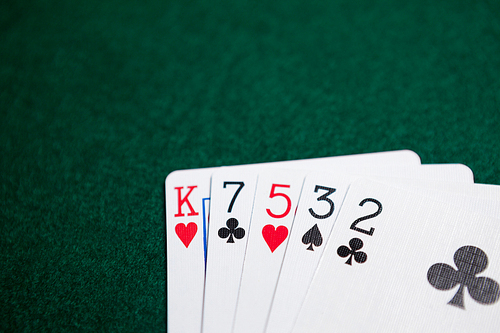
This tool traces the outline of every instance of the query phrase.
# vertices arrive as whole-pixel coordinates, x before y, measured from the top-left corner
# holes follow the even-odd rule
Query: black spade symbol
[[[304,234],[302,238],[302,241],[304,245],[310,244],[307,250],[314,251],[313,246],[313,245],[317,247],[321,246],[323,242],[323,239],[318,227],[316,223],[315,225]]]

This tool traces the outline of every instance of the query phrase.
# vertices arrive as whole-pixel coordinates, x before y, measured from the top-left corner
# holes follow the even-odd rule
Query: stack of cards
[[[166,178],[167,284],[167,332],[241,333],[321,332],[499,332],[500,322],[500,186],[474,184],[473,175],[468,166],[457,164],[421,165],[419,156],[410,150],[227,167],[174,171]]]

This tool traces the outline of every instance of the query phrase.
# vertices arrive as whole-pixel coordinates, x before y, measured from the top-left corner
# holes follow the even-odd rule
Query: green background
[[[420,155],[423,163],[465,163],[474,171],[477,182],[500,184],[500,1],[486,1],[398,1],[343,1],[147,0],[100,1],[3,0],[0,9],[0,331],[99,331],[162,332],[166,329],[164,178],[177,169],[308,158],[410,148]]]

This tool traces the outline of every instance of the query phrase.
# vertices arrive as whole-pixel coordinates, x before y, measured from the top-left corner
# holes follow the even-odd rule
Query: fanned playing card
[[[230,332],[235,309],[250,226],[250,221],[252,214],[253,202],[257,181],[258,171],[253,169],[240,170],[233,168],[222,168],[213,174],[212,179],[211,221],[209,227],[209,235],[210,233],[206,275],[203,324],[203,332]]]
[[[217,168],[178,171],[170,174],[166,181],[167,229],[167,254],[168,330],[176,330],[197,331],[202,322],[205,275],[205,267],[207,256],[209,228],[210,188],[210,177]],[[400,167],[389,165],[382,167],[389,172],[398,175],[405,169],[404,173],[413,173],[416,178],[421,177],[427,179],[429,175],[440,174],[439,178],[462,182],[470,182],[472,177],[469,169],[462,165],[437,165],[421,167],[413,164],[420,162],[413,152],[401,151],[305,160],[261,164],[245,166],[236,166],[228,169],[241,170],[261,170],[272,165],[288,168],[308,167],[310,169],[327,169],[340,171],[354,169],[360,172],[373,172],[377,174],[381,168],[377,163],[390,163],[408,166]],[[245,238],[241,232],[242,228],[238,219],[232,220],[228,218],[224,226],[216,231],[222,236],[227,236],[227,242]],[[233,188],[237,191],[243,189],[240,185],[229,182],[226,189]],[[234,286],[229,294],[234,299],[238,289]],[[207,323],[213,316],[208,315]],[[243,248],[246,239],[240,244]],[[315,239],[314,231],[310,236]],[[355,166],[349,166],[350,160]],[[238,197],[234,191],[234,200]],[[208,307],[208,314],[212,308]],[[234,315],[235,304],[232,311]]]
[[[203,326],[203,332],[231,332],[233,321],[229,319],[234,317],[242,273],[251,215],[256,181],[259,168],[255,166],[242,166],[240,167],[225,167],[215,171],[212,176],[210,212],[212,221],[208,229],[211,236],[208,246],[208,256],[206,274],[204,303]],[[366,163],[360,163],[360,158],[356,157],[358,164],[352,167],[348,166],[338,165],[332,160],[328,170],[340,173],[347,169],[374,175],[393,175],[411,177],[436,181],[444,178],[467,182],[472,180],[470,169],[462,165],[433,165],[424,167],[419,165],[405,166],[380,166],[372,165],[368,159]],[[246,234],[239,240],[233,236],[231,226],[227,224],[236,225],[237,220],[237,229]],[[266,317],[257,316],[253,311],[245,314],[252,318],[253,323],[265,321]],[[323,168],[324,164],[307,163],[301,162],[301,166],[313,170],[319,167]],[[266,296],[268,302],[260,304],[260,310],[269,309],[272,297]],[[315,230],[311,230],[311,237],[317,241]],[[289,166],[294,165],[294,161],[280,164]],[[221,234],[228,236],[222,239]]]
[[[293,332],[311,332],[324,331],[349,332],[497,332],[500,324],[499,308],[500,288],[500,220],[479,214],[480,207],[447,204],[386,185],[366,180],[359,180],[351,185],[295,325]]]
[[[316,173],[311,173],[306,177],[289,241],[282,266],[266,329],[268,333],[290,331],[297,316],[323,251],[328,240],[336,217],[341,208],[344,197],[351,182],[360,177],[351,175]],[[410,188],[412,192],[420,193],[438,200],[460,204],[466,206],[480,208],[485,215],[500,215],[500,205],[488,200],[493,189],[486,189],[475,184],[441,182],[378,176],[374,179],[383,181],[396,187]],[[475,196],[467,196],[463,194],[473,192]],[[431,190],[425,187],[432,186]],[[442,191],[434,189],[439,187]]]
[[[196,332],[200,330],[203,306],[202,302],[203,297],[205,270],[205,236],[208,214],[206,203],[209,199],[210,187],[210,176],[214,169],[199,169],[172,172],[166,179],[167,249],[167,295],[168,329],[172,332]]]
[[[248,242],[242,274],[235,317],[233,332],[256,332],[263,331],[267,313],[273,294],[294,217],[295,211],[306,172],[302,171],[282,170],[266,170],[260,173],[254,200],[254,205]]]
[[[197,332],[201,329],[205,275],[205,268],[208,233],[208,224],[210,196],[210,179],[212,174],[217,168],[174,171],[168,176],[165,182],[166,208],[167,260],[167,331],[172,332]],[[420,165],[420,157],[410,150],[399,151],[375,153],[314,159],[256,164],[249,166],[235,166],[235,168],[262,168],[274,165],[281,168],[299,168],[312,162],[318,169],[361,162],[374,164]]]
[[[272,179],[282,179],[284,172],[265,172],[259,176],[258,187],[262,192],[257,191],[254,201],[254,214],[250,231],[245,259],[245,264],[242,274],[233,332],[263,332],[265,328],[272,302],[283,258],[283,249],[270,256],[266,247],[259,242],[261,237],[255,236],[262,226],[261,224],[269,217],[265,214],[261,216],[254,216],[264,211],[257,205],[264,199],[272,195],[271,183],[264,185],[262,177],[265,173],[267,182],[272,182]],[[470,169],[463,165],[437,165],[404,167],[392,166],[371,166],[366,164],[364,165],[332,167],[328,170],[341,174],[344,170],[354,170],[368,174],[394,175],[412,177],[418,179],[452,179],[463,182],[472,182],[473,178]],[[311,226],[310,230],[303,235],[303,241],[308,243],[311,250],[316,245],[322,243],[323,239],[318,226]],[[328,197],[336,190],[332,187],[319,186],[314,189],[322,193],[317,199],[326,202],[332,202]],[[292,232],[293,216],[287,216],[285,225],[287,234]],[[332,211],[324,215],[316,214],[316,219],[321,219],[321,216],[328,217],[333,213],[333,205],[330,205]],[[347,186],[341,188],[338,197],[342,198]],[[287,247],[287,237],[283,236],[283,248]],[[228,309],[225,314],[229,316],[232,312]],[[259,286],[255,287],[254,281],[259,281]],[[271,252],[275,251],[268,242]],[[226,298],[231,295],[227,294],[221,297]],[[299,180],[301,176],[293,176]],[[293,180],[288,180],[284,183],[289,183]],[[269,229],[269,232],[279,232]],[[232,301],[224,304],[234,304]],[[210,308],[205,311],[215,311]],[[259,227],[254,228],[257,222]],[[274,236],[269,236],[272,241]]]

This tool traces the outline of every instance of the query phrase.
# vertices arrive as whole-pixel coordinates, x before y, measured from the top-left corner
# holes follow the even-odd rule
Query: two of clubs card
[[[167,332],[239,333],[318,332],[500,332],[500,186],[474,183],[472,171],[463,164],[421,165],[419,156],[410,150],[396,151],[237,166],[173,171],[165,181],[166,204],[167,262]]]

